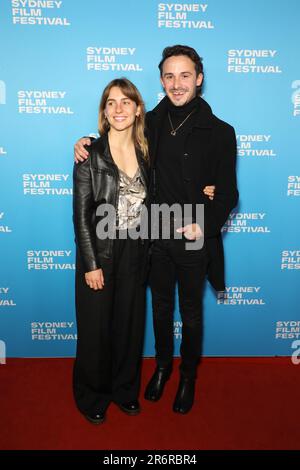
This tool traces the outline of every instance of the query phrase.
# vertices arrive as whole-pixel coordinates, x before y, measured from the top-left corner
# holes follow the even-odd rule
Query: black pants
[[[91,413],[105,410],[111,401],[118,403],[125,403],[137,399],[139,393],[141,360],[143,343],[145,308],[145,288],[141,282],[140,268],[141,252],[141,241],[128,238],[124,240],[118,239],[113,241],[113,257],[109,260],[103,260],[102,267],[104,274],[104,289],[95,291],[88,287],[85,281],[84,274],[79,255],[77,257],[76,282],[76,310],[78,338],[77,343],[77,350],[73,376],[73,386],[75,401],[80,411],[84,413]]]
[[[197,367],[202,350],[203,323],[202,312],[202,299],[203,285],[208,263],[206,248],[204,247],[200,250],[186,250],[185,243],[194,243],[184,239],[156,240],[152,248],[150,277],[150,285],[152,293],[153,316],[156,352],[156,359],[158,366],[165,367],[171,366],[173,355],[173,320],[176,279],[178,283],[179,304],[182,322],[182,338],[180,350],[181,356],[180,373],[186,377],[195,378]]]

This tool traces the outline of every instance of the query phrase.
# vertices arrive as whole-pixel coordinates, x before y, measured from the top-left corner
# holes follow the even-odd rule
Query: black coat
[[[224,273],[224,259],[221,229],[225,223],[232,209],[236,206],[238,199],[238,193],[236,181],[236,141],[234,128],[228,124],[214,116],[210,107],[200,96],[195,118],[195,123],[186,139],[184,152],[182,156],[182,182],[185,186],[189,204],[204,204],[204,230],[205,244],[209,253],[208,280],[217,291],[225,289]],[[153,110],[147,113],[146,120],[146,127],[149,144],[150,161],[151,163],[150,196],[154,197],[156,189],[156,163],[160,128],[167,112],[167,98],[164,98]],[[216,185],[215,196],[212,202],[202,191],[206,185]]]

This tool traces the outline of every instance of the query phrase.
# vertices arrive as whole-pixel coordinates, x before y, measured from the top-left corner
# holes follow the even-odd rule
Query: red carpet
[[[164,396],[158,403],[150,403],[141,398],[142,413],[134,418],[124,414],[113,404],[108,410],[106,424],[95,426],[87,422],[75,408],[71,392],[72,359],[8,359],[7,364],[0,366],[0,449],[104,449],[108,450],[123,449],[173,450],[204,449],[300,449],[300,402],[299,398],[300,382],[300,367],[292,364],[290,358],[206,358],[200,367],[195,406],[190,414],[183,416],[172,413],[172,403],[176,392],[178,377],[178,360],[171,380],[167,384]],[[142,391],[154,368],[154,359],[144,359]]]

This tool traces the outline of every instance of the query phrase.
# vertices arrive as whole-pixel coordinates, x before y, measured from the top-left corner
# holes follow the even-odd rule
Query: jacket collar
[[[198,97],[198,102],[197,109],[195,114],[196,118],[194,122],[194,127],[207,128],[212,128],[212,122],[213,114],[211,108],[207,102],[200,97]],[[166,95],[160,102],[153,110],[148,113],[150,117],[156,121],[158,127],[162,120],[165,116],[167,112],[168,97]]]
[[[94,144],[96,147],[97,153],[107,162],[111,165],[117,168],[117,167],[112,157],[110,150],[108,138],[108,133],[105,133],[100,136],[95,142],[94,140]],[[139,148],[136,148],[136,153],[138,164],[142,171],[142,176],[143,176],[146,183],[147,183],[147,164],[141,151]]]
[[[102,158],[103,158],[112,164],[114,163],[110,152],[108,140],[108,134],[106,133],[104,134],[103,134],[96,140],[94,144],[95,144],[97,151]]]

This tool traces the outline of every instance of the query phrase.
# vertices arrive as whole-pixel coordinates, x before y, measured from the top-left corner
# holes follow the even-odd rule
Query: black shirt
[[[177,203],[182,205],[188,203],[187,197],[183,181],[183,159],[185,139],[193,126],[195,121],[195,114],[198,100],[195,98],[188,103],[182,106],[174,106],[168,98],[168,111],[163,121],[159,139],[157,159],[156,162],[156,175],[157,193],[156,202],[159,204],[166,203],[170,205]],[[174,129],[178,127],[190,113],[192,113],[180,128],[176,132],[175,136],[171,135],[172,127],[168,116],[168,112]]]

